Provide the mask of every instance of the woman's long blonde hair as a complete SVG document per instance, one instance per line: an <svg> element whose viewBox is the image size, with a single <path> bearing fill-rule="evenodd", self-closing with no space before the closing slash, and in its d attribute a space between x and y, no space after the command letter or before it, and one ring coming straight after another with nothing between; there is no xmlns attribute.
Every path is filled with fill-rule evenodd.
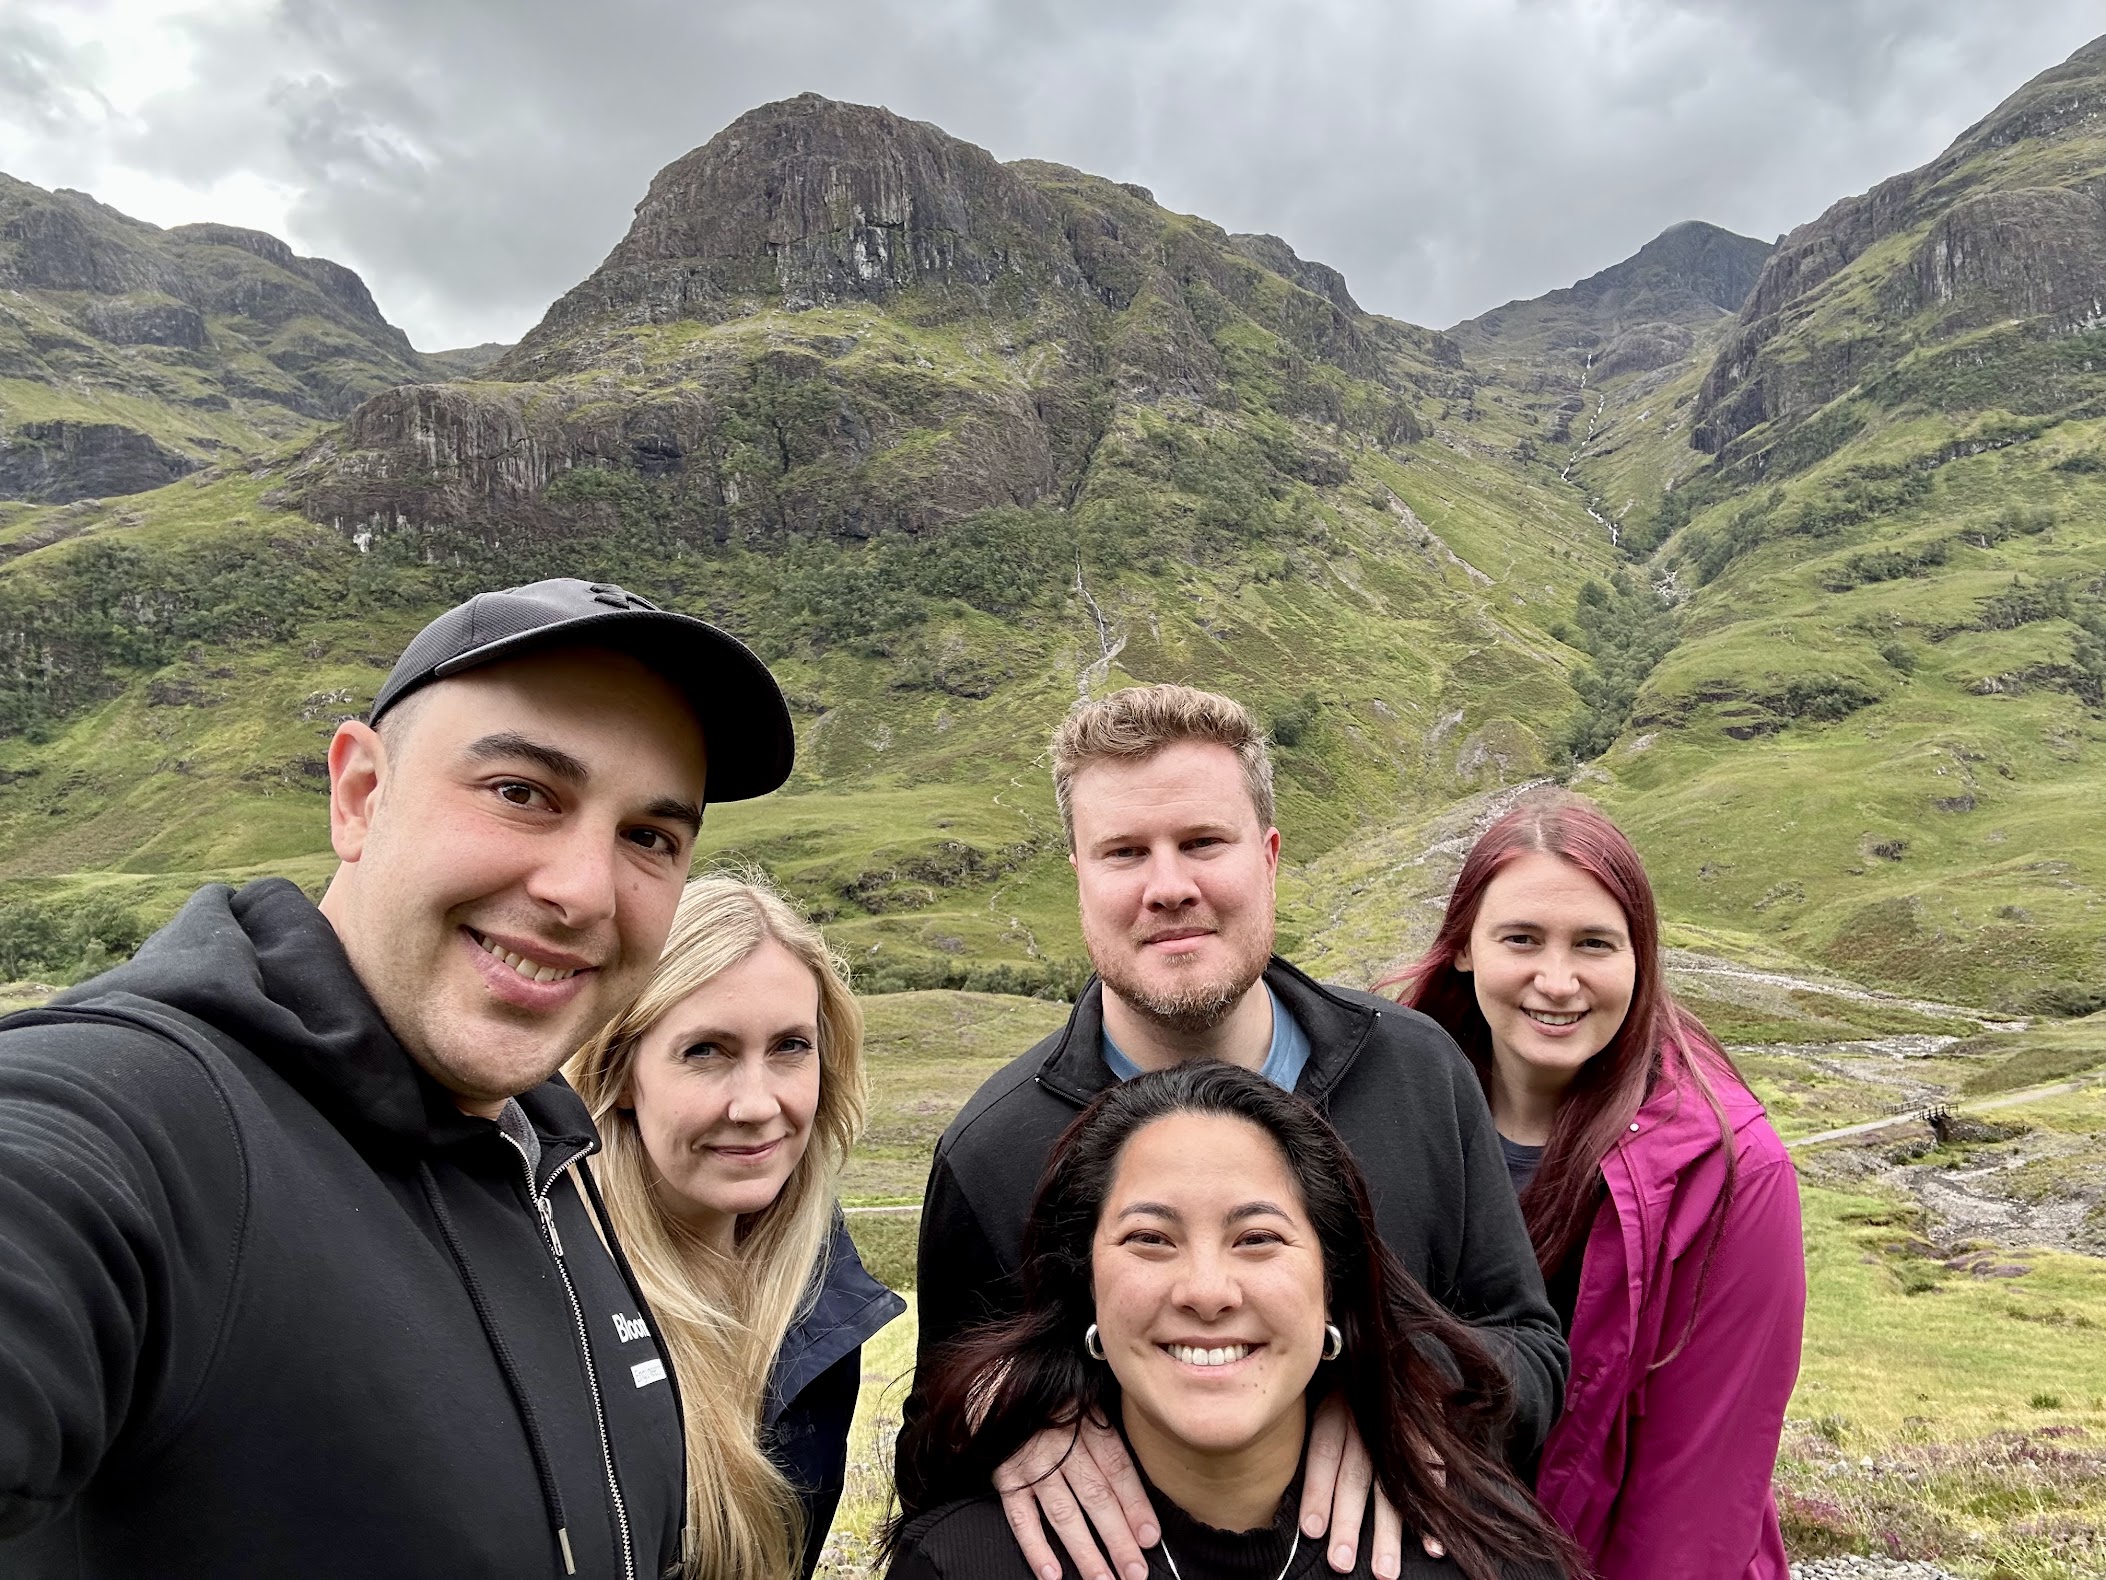
<svg viewBox="0 0 2106 1580"><path fill-rule="evenodd" d="M862 1059L862 1017L840 962L817 929L766 883L742 876L710 875L686 884L657 972L638 1000L574 1055L563 1071L588 1106L604 1145L591 1165L641 1288L662 1329L678 1382L684 1411L687 1470L685 1576L794 1576L803 1540L799 1502L758 1441L764 1390L774 1356L805 1302L827 1244L838 1178L865 1118L867 1095ZM771 938L810 968L819 988L820 1095L806 1151L773 1204L739 1220L732 1254L725 1256L664 1210L654 1188L658 1177L639 1135L630 1095L633 1066L644 1034L675 1006Z"/></svg>

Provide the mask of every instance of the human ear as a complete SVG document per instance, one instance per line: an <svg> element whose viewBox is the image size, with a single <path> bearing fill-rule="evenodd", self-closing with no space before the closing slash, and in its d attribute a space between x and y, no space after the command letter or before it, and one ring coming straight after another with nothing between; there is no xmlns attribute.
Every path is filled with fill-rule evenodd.
<svg viewBox="0 0 2106 1580"><path fill-rule="evenodd" d="M1461 974L1470 974L1473 970L1470 951L1467 945L1454 956L1452 963L1452 969Z"/></svg>
<svg viewBox="0 0 2106 1580"><path fill-rule="evenodd" d="M359 861L377 811L387 772L387 749L380 735L364 722L353 720L338 725L329 749L331 845L342 862L353 863Z"/></svg>

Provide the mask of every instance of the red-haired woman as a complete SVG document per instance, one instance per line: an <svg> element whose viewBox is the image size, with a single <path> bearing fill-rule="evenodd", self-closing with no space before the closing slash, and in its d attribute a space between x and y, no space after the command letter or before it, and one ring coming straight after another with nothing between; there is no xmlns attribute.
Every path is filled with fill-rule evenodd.
<svg viewBox="0 0 2106 1580"><path fill-rule="evenodd" d="M1546 1282L1566 1327L1573 1361L1563 1415L1543 1448L1537 1495L1580 1545L1604 1580L1787 1580L1787 1562L1770 1485L1784 1413L1798 1367L1806 1283L1796 1181L1782 1144L1728 1058L1693 1015L1675 1005L1663 978L1654 894L1634 848L1606 816L1575 797L1528 801L1490 827L1467 856L1432 948L1397 979L1403 1001L1440 1021L1471 1058L1483 1083Z"/></svg>

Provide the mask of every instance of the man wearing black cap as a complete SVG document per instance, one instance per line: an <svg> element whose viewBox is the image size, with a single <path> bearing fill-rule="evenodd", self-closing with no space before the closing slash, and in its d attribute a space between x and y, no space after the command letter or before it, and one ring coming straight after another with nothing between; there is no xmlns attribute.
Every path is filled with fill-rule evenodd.
<svg viewBox="0 0 2106 1580"><path fill-rule="evenodd" d="M0 1025L0 1572L10 1576L658 1576L678 1562L684 1485L677 1403L662 1344L576 1161L597 1145L581 1102L551 1074L587 1034L644 986L671 922L705 803L768 793L789 774L794 740L780 692L758 659L723 632L605 585L562 580L481 596L433 621L408 647L364 721L340 725L331 746L331 839L341 862L318 908L284 879L203 889L125 965Z"/></svg>

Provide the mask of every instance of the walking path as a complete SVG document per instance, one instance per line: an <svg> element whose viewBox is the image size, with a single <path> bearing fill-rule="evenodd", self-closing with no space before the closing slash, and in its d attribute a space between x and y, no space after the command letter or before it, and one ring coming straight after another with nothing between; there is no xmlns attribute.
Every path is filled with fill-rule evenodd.
<svg viewBox="0 0 2106 1580"><path fill-rule="evenodd" d="M2010 1107L2081 1090L2086 1083L2072 1080L1965 1104L1954 1102L1933 1104L1880 1118L1797 1138L1786 1143L1792 1149L1864 1135L1896 1125L1928 1121L1935 1112L1976 1114Z"/></svg>

